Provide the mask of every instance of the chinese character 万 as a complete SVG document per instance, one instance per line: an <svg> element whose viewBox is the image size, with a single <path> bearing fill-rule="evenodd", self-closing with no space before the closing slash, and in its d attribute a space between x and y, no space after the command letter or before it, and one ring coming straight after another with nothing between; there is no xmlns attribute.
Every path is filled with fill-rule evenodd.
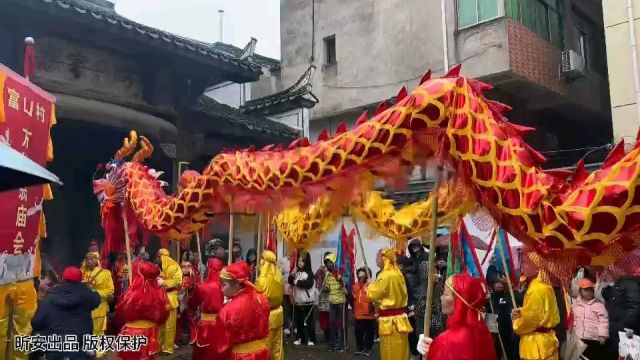
<svg viewBox="0 0 640 360"><path fill-rule="evenodd" d="M8 90L9 97L8 102L9 107L19 111L19 105L20 93L14 89L10 88Z"/></svg>
<svg viewBox="0 0 640 360"><path fill-rule="evenodd" d="M22 201L27 201L28 197L27 188L20 188L19 191L19 200Z"/></svg>
<svg viewBox="0 0 640 360"><path fill-rule="evenodd" d="M24 128L22 130L24 134L24 138L22 144L23 147L28 149L29 148L29 144L30 136L33 134L28 129Z"/></svg>
<svg viewBox="0 0 640 360"><path fill-rule="evenodd" d="M36 108L36 118L42 122L44 122L45 118L45 108L39 103L37 103Z"/></svg>
<svg viewBox="0 0 640 360"><path fill-rule="evenodd" d="M26 227L27 217L27 208L20 204L17 210L16 221L16 227L24 228Z"/></svg>
<svg viewBox="0 0 640 360"><path fill-rule="evenodd" d="M31 100L28 105L27 98L25 98L27 97L23 98L23 109L24 113L28 115L30 117L34 116L33 115L34 102Z"/></svg>
<svg viewBox="0 0 640 360"><path fill-rule="evenodd" d="M21 254L23 245L24 243L24 239L22 233L19 231L14 239L13 244L14 250L14 254Z"/></svg>

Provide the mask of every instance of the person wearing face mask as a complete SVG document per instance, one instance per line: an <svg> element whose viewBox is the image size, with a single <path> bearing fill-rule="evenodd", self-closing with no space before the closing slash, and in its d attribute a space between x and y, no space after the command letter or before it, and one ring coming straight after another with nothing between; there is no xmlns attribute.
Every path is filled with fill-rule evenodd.
<svg viewBox="0 0 640 360"><path fill-rule="evenodd" d="M497 317L496 321L497 329L493 329L494 346L497 354L503 354L507 360L519 360L519 341L513 331L513 325L511 317L512 310L515 308L509 295L506 290L505 279L504 275L498 272L494 267L495 273L491 274L488 270L486 278L490 289L490 298L485 307L487 314L493 314Z"/></svg>
<svg viewBox="0 0 640 360"><path fill-rule="evenodd" d="M370 270L364 267L357 270L357 275L358 281L353 287L353 296L354 300L353 304L355 323L355 335L357 348L356 355L370 356L374 341L375 331L375 309L373 305L370 301L367 295L367 290L369 286L369 276Z"/></svg>
<svg viewBox="0 0 640 360"><path fill-rule="evenodd" d="M409 353L408 334L413 331L405 311L408 301L407 290L404 278L397 265L395 252L390 248L383 248L377 254L376 263L382 270L374 283L369 285L367 289L367 297L378 307L378 327L380 339L380 360L409 360Z"/></svg>
<svg viewBox="0 0 640 360"><path fill-rule="evenodd" d="M239 261L243 261L242 252L242 248L239 241L234 241L233 244L231 254L233 263L234 262Z"/></svg>
<svg viewBox="0 0 640 360"><path fill-rule="evenodd" d="M292 288L292 292L294 300L294 321L297 331L298 338L293 345L299 345L304 344L310 346L314 346L317 341L315 331L315 321L313 311L314 305L317 298L317 290L315 287L315 281L311 267L311 262L309 252L304 252L298 260L297 267L293 269L288 278L288 281Z"/></svg>
<svg viewBox="0 0 640 360"><path fill-rule="evenodd" d="M327 272L323 291L328 293L328 299L330 304L329 333L332 347L329 348L329 351L336 351L341 353L345 351L344 336L344 308L346 305L346 295L343 283L342 275L336 271L335 265L337 258L335 254L331 253L325 257L324 262Z"/></svg>
<svg viewBox="0 0 640 360"><path fill-rule="evenodd" d="M603 303L595 298L595 285L593 281L587 278L583 278L578 282L579 291L579 295L572 305L572 309L574 318L573 323L573 327L575 334L588 346L583 355L589 359L605 359L607 355L604 345L609 335L609 320L607 311Z"/></svg>
<svg viewBox="0 0 640 360"><path fill-rule="evenodd" d="M445 282L445 288L441 299L442 311L447 317L447 329L434 339L427 338L421 333L418 345L418 351L425 356L425 360L497 360L496 350L492 345L493 340L482 315L486 300L486 288L484 282L467 274L458 274L450 276Z"/></svg>

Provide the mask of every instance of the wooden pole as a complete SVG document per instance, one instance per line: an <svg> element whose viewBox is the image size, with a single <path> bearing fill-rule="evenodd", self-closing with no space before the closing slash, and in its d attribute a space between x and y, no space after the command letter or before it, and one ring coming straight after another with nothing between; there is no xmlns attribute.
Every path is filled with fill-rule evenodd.
<svg viewBox="0 0 640 360"><path fill-rule="evenodd" d="M126 214L126 206L122 205L122 217L124 226L125 242L127 258L128 274L128 280L129 284L131 284L132 278L132 261L130 247L130 239L128 230L128 220Z"/></svg>
<svg viewBox="0 0 640 360"><path fill-rule="evenodd" d="M515 296L512 283L511 282L510 276L505 257L505 255L501 240L500 234L498 232L497 245L499 249L501 261L505 272L505 276L507 281L508 286L512 302L512 306L515 308L517 307L516 302Z"/></svg>
<svg viewBox="0 0 640 360"><path fill-rule="evenodd" d="M263 223L262 225L263 218L263 214L259 212L258 217L258 229L257 234L256 255L256 278L259 274L260 264L262 251L261 250L262 238L261 240L262 235L262 231Z"/></svg>
<svg viewBox="0 0 640 360"><path fill-rule="evenodd" d="M200 234L198 230L196 233L196 240L198 256L198 262L197 267L198 265L198 271L200 275L200 280L202 283L203 279L203 270L201 265L203 264L202 259L202 255L200 239Z"/></svg>
<svg viewBox="0 0 640 360"><path fill-rule="evenodd" d="M14 343L13 339L14 335L14 316L13 297L8 293L4 300L5 302L5 306L7 310L7 331L5 347L5 359L11 359L13 354Z"/></svg>
<svg viewBox="0 0 640 360"><path fill-rule="evenodd" d="M369 269L362 240L360 231L356 220L355 220L352 215L352 221L354 225L356 232L360 249L362 254L362 258L364 263L365 268ZM373 276L371 275L373 274L368 274L369 277Z"/></svg>
<svg viewBox="0 0 640 360"><path fill-rule="evenodd" d="M434 291L435 275L435 258L436 246L438 210L438 190L443 170L443 166L438 164L434 185L432 192L432 223L431 236L429 244L429 263L428 261L429 271L427 285L427 293L424 323L424 337L429 337L432 318L432 307Z"/></svg>
<svg viewBox="0 0 640 360"><path fill-rule="evenodd" d="M234 224L233 203L233 199L230 199L229 204L229 231L228 229L229 234L228 241L228 265L231 265L233 262L233 250L232 252L233 246Z"/></svg>

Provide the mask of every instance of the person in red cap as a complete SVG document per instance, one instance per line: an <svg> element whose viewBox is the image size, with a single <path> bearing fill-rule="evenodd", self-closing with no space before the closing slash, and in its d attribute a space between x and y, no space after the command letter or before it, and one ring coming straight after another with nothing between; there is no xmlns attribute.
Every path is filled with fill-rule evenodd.
<svg viewBox="0 0 640 360"><path fill-rule="evenodd" d="M582 278L579 282L579 295L572 305L573 317L574 315L573 326L574 332L588 347L582 355L589 359L604 359L608 356L604 345L609 336L609 319L607 311L604 304L599 300L595 298L595 283L588 278Z"/></svg>
<svg viewBox="0 0 640 360"><path fill-rule="evenodd" d="M86 284L82 283L82 272L77 267L67 267L62 274L63 282L50 288L40 303L31 321L33 333L41 336L58 335L63 339L67 336L75 337L81 348L84 336L91 335L93 330L91 312L100 305L101 299L99 294L89 288ZM85 353L71 352L67 353L61 352L45 353L47 359L92 359L90 355Z"/></svg>
<svg viewBox="0 0 640 360"><path fill-rule="evenodd" d="M188 301L189 308L193 312L200 308L200 318L192 330L191 344L193 349L192 354L192 359L196 360L207 359L219 359L212 355L221 353L220 349L216 348L221 345L217 340L223 336L224 330L222 322L218 320L218 315L222 308L224 299L220 277L220 272L223 267L222 261L216 258L210 258L207 263L207 277L204 283L200 283L196 285L191 296Z"/></svg>
<svg viewBox="0 0 640 360"><path fill-rule="evenodd" d="M119 336L145 336L148 342L141 349L130 352L118 352L118 358L124 360L140 360L153 359L159 351L159 326L165 322L169 315L169 302L164 288L158 284L157 279L160 274L160 269L154 263L144 261L140 263L137 269L139 273L116 307L116 315L124 324Z"/></svg>
<svg viewBox="0 0 640 360"><path fill-rule="evenodd" d="M268 302L265 296L257 292L254 287L249 281L251 274L251 268L243 261L238 261L224 268L220 274L224 296L231 300L221 309L218 317L224 328L222 336L218 339L221 359L238 360L270 360L269 345L269 317L270 311Z"/></svg>

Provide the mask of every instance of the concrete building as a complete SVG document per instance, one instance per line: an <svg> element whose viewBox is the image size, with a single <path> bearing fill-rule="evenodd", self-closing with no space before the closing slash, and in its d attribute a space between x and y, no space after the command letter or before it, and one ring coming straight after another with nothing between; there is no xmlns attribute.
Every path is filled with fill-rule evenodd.
<svg viewBox="0 0 640 360"><path fill-rule="evenodd" d="M614 138L624 138L626 142L634 142L638 130L640 118L640 102L638 98L640 91L638 80L639 74L637 53L632 54L632 44L637 48L640 37L640 1L603 0L602 4L604 16L604 28L606 39L608 70L610 87L611 107ZM631 37L630 16L633 21L635 39Z"/></svg>
<svg viewBox="0 0 640 360"><path fill-rule="evenodd" d="M547 167L570 166L579 158L588 155L588 161L596 162L606 151L593 149L611 142L612 135L601 4L598 0L459 0L446 2L448 60L451 65L462 64L462 74L492 83L497 89L488 95L515 108L510 117L511 121L536 127L538 131L526 140L550 158ZM351 0L281 0L281 37L282 51L280 71L276 79L262 80L252 86L252 98L283 90L293 82L312 64L319 68L312 82L312 90L320 102L310 112L310 135L312 139L325 128L333 132L342 121L351 127L364 109L372 110L378 103L394 96L403 85L412 90L427 69L432 69L437 75L444 72L441 12L439 0ZM564 51L566 63L564 71L561 67ZM576 129L589 129L576 136Z"/></svg>

